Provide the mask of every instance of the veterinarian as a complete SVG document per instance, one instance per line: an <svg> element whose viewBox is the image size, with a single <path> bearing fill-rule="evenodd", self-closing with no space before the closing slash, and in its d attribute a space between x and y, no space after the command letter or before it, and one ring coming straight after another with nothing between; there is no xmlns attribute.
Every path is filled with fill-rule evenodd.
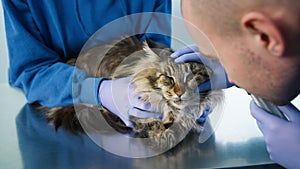
<svg viewBox="0 0 300 169"><path fill-rule="evenodd" d="M62 1L58 0L54 1L40 0L2 0L4 11L7 40L9 55L9 82L11 86L21 89L25 93L28 103L33 103L37 102L46 107L64 106L73 104L75 99L77 103L83 103L103 105L123 120L128 127L132 125L128 119L128 108L132 108L133 115L141 117L148 117L149 113L139 110L141 109L146 110L150 106L145 103L139 101L138 97L133 95L133 89L128 89L130 78L125 78L114 81L101 78L92 78L82 71L77 80L80 81L80 88L75 89L79 93L77 98L72 97L72 91L73 73L76 68L63 62L75 56L78 56L81 49L90 36L105 25L121 17L142 12L155 12L171 14L171 0L154 0L150 1L146 0L135 1L123 0L94 0L88 1L80 0ZM106 34L113 34L121 31L130 26L135 25L140 27L133 27L129 30L144 29L146 33L150 20L145 19L141 20L124 23L114 30L109 30ZM170 46L170 38L166 36L151 34L143 34L139 38L149 38L157 42ZM170 17L161 17L159 21L164 24L156 24L155 30L171 31ZM112 91L117 92L123 103L115 103L111 93ZM114 83L117 87L112 87Z"/></svg>
<svg viewBox="0 0 300 169"><path fill-rule="evenodd" d="M250 104L250 109L252 116L256 119L258 127L264 135L270 157L275 162L287 168L300 168L300 162L299 158L300 150L300 113L298 109L289 102L299 95L300 89L300 33L299 29L300 25L300 1L288 0L254 0L250 1L244 0L228 0L224 1L212 0L182 0L182 14L185 19L193 24L208 37L211 41L219 55L201 49L202 44L197 38L200 36L187 24L190 33L201 50L200 54L199 49L195 46L179 49L171 56L177 58L176 62L195 61L199 61L204 60L208 63L218 60L220 65L214 68L214 78L216 79L223 74L225 69L230 80L221 82L216 81L214 88L220 89L230 87L233 83L242 88L246 89L248 92L266 99L278 105L279 109L288 117L289 121L284 120L274 116L266 112L260 108L252 101ZM210 85L204 85L199 87L200 90L207 90ZM203 58L201 54L208 56L211 58Z"/></svg>

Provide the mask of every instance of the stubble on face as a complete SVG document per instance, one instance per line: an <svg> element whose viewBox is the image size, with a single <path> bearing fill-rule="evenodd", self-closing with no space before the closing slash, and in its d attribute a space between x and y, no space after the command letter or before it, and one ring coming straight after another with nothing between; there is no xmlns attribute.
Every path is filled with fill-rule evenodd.
<svg viewBox="0 0 300 169"><path fill-rule="evenodd" d="M238 56L240 60L241 59L240 63L236 63L237 65L230 65L234 69L231 73L236 84L250 93L266 99L278 105L282 105L287 103L291 99L287 97L287 93L282 91L286 90L284 84L286 83L285 79L290 75L284 73L281 68L276 66L276 60L272 60L265 55L260 55L256 52L245 45L240 45L236 48L239 52Z"/></svg>

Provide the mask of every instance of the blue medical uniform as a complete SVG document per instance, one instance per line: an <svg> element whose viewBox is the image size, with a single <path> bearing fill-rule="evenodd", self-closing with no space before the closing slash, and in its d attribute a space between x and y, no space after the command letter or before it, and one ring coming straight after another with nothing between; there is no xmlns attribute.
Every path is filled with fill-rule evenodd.
<svg viewBox="0 0 300 169"><path fill-rule="evenodd" d="M85 43L96 31L112 21L124 16L144 12L157 12L171 14L171 0L2 0L4 13L10 64L9 65L9 82L11 86L19 88L24 92L29 103L38 102L43 105L48 107L69 105L74 103L72 95L72 89L73 73L76 67L63 63L70 57L77 56ZM100 104L97 98L98 87L101 82L101 78L91 80L88 76L83 73L82 78L82 88L78 91L84 96L80 102L96 104ZM170 46L170 38L165 36L157 35L151 35L152 39ZM170 29L170 17L160 22L164 24L164 29ZM133 23L128 23L127 27L131 25Z"/></svg>

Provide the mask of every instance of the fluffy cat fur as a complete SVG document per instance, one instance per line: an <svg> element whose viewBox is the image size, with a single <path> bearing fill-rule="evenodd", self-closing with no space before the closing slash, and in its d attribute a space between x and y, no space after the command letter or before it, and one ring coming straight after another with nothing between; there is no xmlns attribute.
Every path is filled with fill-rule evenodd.
<svg viewBox="0 0 300 169"><path fill-rule="evenodd" d="M212 108L221 103L223 95L221 91L210 91L198 94L196 91L199 84L209 79L211 72L206 66L200 63L192 62L177 64L169 57L172 53L172 50L160 44L148 40L142 41L135 37L127 37L116 43L93 47L77 58L70 59L66 63L74 65L86 71L90 76L97 77L103 77L109 79L114 79L131 76L133 78L132 83L136 88L134 93L142 95L142 100L149 102L155 109L157 113L161 113L163 118L161 119L156 118L142 119L134 117L129 117L134 125L133 129L126 127L120 119L104 107L92 105L82 105L60 107L50 108L40 107L46 114L48 119L57 129L61 127L76 134L83 132L98 132L102 129L93 124L89 124L89 120L99 119L101 115L115 130L124 133L129 133L132 137L151 138L148 143L156 149L171 148L184 138L187 133L190 129L195 129L199 132L201 129L201 125L197 124L196 120L208 106ZM89 126L88 129L83 130L82 125ZM86 120L78 122L81 118Z"/></svg>

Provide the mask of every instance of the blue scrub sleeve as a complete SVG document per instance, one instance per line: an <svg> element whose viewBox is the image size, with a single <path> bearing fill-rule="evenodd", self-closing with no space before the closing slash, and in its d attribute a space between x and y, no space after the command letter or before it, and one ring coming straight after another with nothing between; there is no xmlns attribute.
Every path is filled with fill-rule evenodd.
<svg viewBox="0 0 300 169"><path fill-rule="evenodd" d="M75 67L62 62L62 57L57 52L46 46L44 40L35 24L28 7L25 1L19 1L3 0L4 13L8 48L9 54L9 82L11 86L19 88L25 92L28 103L38 102L43 105L48 107L59 106L63 106L73 104L72 91L73 74ZM98 102L96 97L93 95L83 94L86 96L79 100L82 102L90 101L93 103ZM82 79L88 78L86 74L82 73ZM97 83L100 83L100 80L96 80Z"/></svg>
<svg viewBox="0 0 300 169"><path fill-rule="evenodd" d="M164 36L150 33L146 34L147 38L148 38L156 42L162 43L168 47L171 47L171 31L172 33L171 26L171 15L172 5L171 0L158 0L154 10L154 12L166 14L167 15L163 15L159 16L161 18L154 18L153 17L152 22L149 26L148 31L153 32L160 33L164 35Z"/></svg>
<svg viewBox="0 0 300 169"><path fill-rule="evenodd" d="M84 20L78 19L82 23L82 27L76 24L75 12L75 8L70 8L66 2L62 1L53 1L49 2L28 0L2 0L4 11L7 40L9 55L9 82L11 86L19 88L25 93L28 103L38 102L46 107L63 106L78 103L100 104L97 95L99 86L103 78L90 78L87 73L63 62L70 57L69 54L75 54L87 39L89 34L82 33L80 28L87 28L91 34L107 23L102 21L103 18L95 17L99 19L95 24L85 23L85 18L90 18L95 19L93 15L101 16L106 11L95 11L96 13L82 13ZM163 43L170 47L170 40L169 36L171 31L170 15L157 20L148 15L141 19L142 22L131 21L132 24L126 24L120 29L120 24L116 27L118 31L113 32L121 32L120 30L129 30L134 31L133 26L140 30L141 33L148 32L160 32L168 36L163 36L149 33L145 36L155 41ZM117 18L124 16L128 14L144 12L154 12L171 14L171 0L143 1L131 1L121 0L114 3L121 6L120 2L125 3L124 9L111 13ZM54 11L58 9L65 9L65 11ZM64 16L71 20L64 20ZM90 1L96 3L101 1ZM112 3L115 1L105 1ZM74 0L69 2L78 2ZM40 8L36 6L37 2ZM88 5L93 5L88 3L84 3ZM55 20L58 18L62 20Z"/></svg>

